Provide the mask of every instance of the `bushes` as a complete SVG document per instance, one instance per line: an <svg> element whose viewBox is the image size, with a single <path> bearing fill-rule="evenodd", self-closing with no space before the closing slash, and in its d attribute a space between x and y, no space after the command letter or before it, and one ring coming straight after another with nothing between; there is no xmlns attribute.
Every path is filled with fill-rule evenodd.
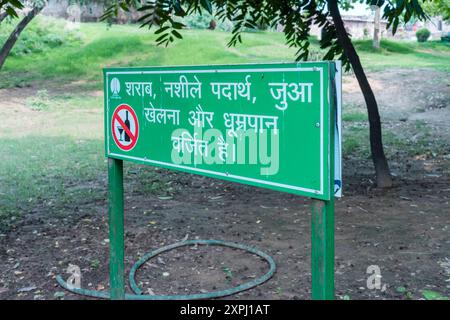
<svg viewBox="0 0 450 320"><path fill-rule="evenodd" d="M189 28L196 29L210 29L210 23L213 19L215 21L217 29L228 32L233 29L233 23L228 20L224 21L217 20L213 16L208 13L201 14L203 15L198 14L192 15L187 16L181 19L181 22Z"/></svg>
<svg viewBox="0 0 450 320"><path fill-rule="evenodd" d="M372 40L353 40L354 45L358 52L374 52L386 54L393 53L404 54L413 53L414 49L409 43L400 41L396 41L385 39L381 39L381 49L374 49L373 46Z"/></svg>
<svg viewBox="0 0 450 320"><path fill-rule="evenodd" d="M416 35L418 42L425 42L427 41L431 34L429 30L425 28L420 28L416 33Z"/></svg>
<svg viewBox="0 0 450 320"><path fill-rule="evenodd" d="M61 20L38 16L30 23L22 33L10 54L12 56L21 56L33 53L38 53L67 44L72 45L80 42L81 36L76 31L70 30L65 30L65 22ZM18 18L2 23L0 29L0 48L20 20Z"/></svg>

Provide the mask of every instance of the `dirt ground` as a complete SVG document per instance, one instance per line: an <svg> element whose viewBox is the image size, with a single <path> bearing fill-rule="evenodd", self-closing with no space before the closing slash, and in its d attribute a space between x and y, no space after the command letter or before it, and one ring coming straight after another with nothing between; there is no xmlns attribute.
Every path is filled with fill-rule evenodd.
<svg viewBox="0 0 450 320"><path fill-rule="evenodd" d="M337 299L422 299L421 290L432 290L450 297L450 150L447 154L429 155L410 157L401 152L391 152L390 160L395 182L394 187L388 190L375 189L371 163L368 157L344 156L344 197L336 201L335 234L336 261L335 272ZM156 169L140 167L125 171L126 202L125 219L126 251L125 264L127 272L138 258L148 251L185 239L215 239L243 243L257 247L273 257L278 267L274 277L261 286L230 297L234 299L309 299L311 286L310 253L310 212L311 200L293 195L158 169L155 176L171 182L173 196L161 197L143 190L141 182L133 178L143 171ZM108 234L105 172L94 181L88 181L94 187L104 191L103 199L92 201L85 199L67 205L64 217L48 216L45 200L29 212L25 212L15 228L0 237L0 299L77 299L84 298L65 291L56 284L55 275L69 276L64 272L70 263L81 267L83 288L108 290ZM265 273L268 265L255 256L228 248L200 246L175 250L150 261L136 276L146 294L187 294L223 289L248 281ZM403 133L413 119L423 121L431 128L433 137L450 144L450 85L440 80L449 78L447 74L426 70L391 70L369 74L376 93L385 127ZM363 101L354 78L347 75L344 80L344 105L363 111ZM366 284L369 276L366 269L371 265L379 266L381 274L381 289L369 289ZM393 80L399 77L404 78L403 82ZM2 90L0 98L9 92Z"/></svg>

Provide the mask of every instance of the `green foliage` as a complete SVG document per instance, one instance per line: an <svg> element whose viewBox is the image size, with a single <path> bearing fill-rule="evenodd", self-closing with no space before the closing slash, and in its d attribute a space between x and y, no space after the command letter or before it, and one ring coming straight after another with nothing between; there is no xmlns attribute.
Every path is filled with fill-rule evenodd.
<svg viewBox="0 0 450 320"><path fill-rule="evenodd" d="M88 202L104 201L106 190L103 183L106 170L103 139L102 78L101 67L108 66L222 64L229 63L249 63L292 60L295 49L286 49L281 32L245 33L246 41L237 48L227 48L225 43L230 34L221 31L211 32L207 30L185 30L186 41L181 41L166 49L154 45L155 36L132 25L114 25L110 28L100 23L82 23L80 31L83 36L79 45L62 45L46 52L10 57L0 75L0 87L19 85L38 87L49 91L35 92L26 102L35 100L46 105L38 112L23 109L25 120L20 131L11 131L8 125L0 126L0 230L4 230L17 223L17 218L24 212L30 212L41 204L45 204L45 213L54 216L67 212L67 206L82 200ZM450 45L434 41L421 44L414 42L392 42L393 49L398 44L410 49L385 52L361 51L360 57L364 65L380 69L393 68L433 68L450 71L448 60ZM423 122L415 127L407 130L397 139L391 134L383 136L388 145L395 143L387 152L404 152L410 155L429 153L443 150L441 154L449 154L448 140L438 140ZM345 105L343 109L344 127L344 155L367 157L370 150L368 143L368 128L363 119L364 110L351 105ZM150 190L160 195L172 194L169 176L154 173L151 167L136 166L129 164L128 168L139 171L140 179L134 190L141 192ZM311 52L321 53L317 39L309 38ZM17 125L16 117L4 116L5 120ZM413 141L411 132L421 134ZM65 33L62 27L58 32ZM35 125L26 125L33 121Z"/></svg>
<svg viewBox="0 0 450 320"><path fill-rule="evenodd" d="M91 261L90 264L91 268L96 269L98 269L100 266L100 261L97 259L95 259Z"/></svg>
<svg viewBox="0 0 450 320"><path fill-rule="evenodd" d="M449 298L437 292L430 290L421 290L422 294L426 300L449 300Z"/></svg>
<svg viewBox="0 0 450 320"><path fill-rule="evenodd" d="M208 13L201 14L195 14L183 17L180 21L188 28L197 29L209 29L211 20L213 20L217 22L216 28L220 30L229 32L233 30L233 25L231 21L227 20L223 21L217 21L215 17Z"/></svg>
<svg viewBox="0 0 450 320"><path fill-rule="evenodd" d="M348 125L343 128L344 132L344 136L346 137L343 141L343 154L347 155L356 154L367 154L369 148L367 144L368 140L368 130L364 124L357 123L353 123L350 125Z"/></svg>
<svg viewBox="0 0 450 320"><path fill-rule="evenodd" d="M42 8L46 5L48 0L0 0L0 18L4 12L5 13L7 17L16 18L18 18L20 14L20 10L25 8L23 7L32 7L30 6ZM81 3L82 0L80 0Z"/></svg>
<svg viewBox="0 0 450 320"><path fill-rule="evenodd" d="M36 96L28 98L26 101L27 106L28 106L33 110L39 111L42 110L48 109L50 100L49 101L49 96L47 90L43 89L45 90L39 90L36 95Z"/></svg>
<svg viewBox="0 0 450 320"><path fill-rule="evenodd" d="M175 65L244 63L251 63L277 61L292 61L294 50L286 50L281 33L263 32L248 34L246 43L238 48L227 48L226 41L230 34L219 30L212 32L208 30L185 30L185 37L190 41L181 41L170 47L165 49L155 45L154 41L156 36L132 25L117 25L107 28L106 24L94 23L81 23L82 41L76 45L63 45L54 49L43 52L11 57L6 62L0 77L0 87L26 86L35 81L70 81L83 80L83 85L98 89L101 88L101 70L102 66Z"/></svg>
<svg viewBox="0 0 450 320"><path fill-rule="evenodd" d="M54 19L37 17L30 24L22 33L10 54L10 56L20 56L32 53L41 53L65 45L75 45L80 43L81 39L81 35L77 32L69 30L65 30L65 24L63 21ZM11 20L2 24L2 28L0 30L0 44L4 43L16 26L17 20Z"/></svg>
<svg viewBox="0 0 450 320"><path fill-rule="evenodd" d="M430 36L431 34L431 32L426 28L422 28L418 30L417 29L416 35L418 42L426 42Z"/></svg>
<svg viewBox="0 0 450 320"><path fill-rule="evenodd" d="M233 277L233 275L232 270L228 267L223 267L222 269L224 273L227 280L227 281L231 281Z"/></svg>
<svg viewBox="0 0 450 320"><path fill-rule="evenodd" d="M351 113L346 113L342 115L342 119L343 121L354 122L367 121L367 114L359 112L349 112Z"/></svg>
<svg viewBox="0 0 450 320"><path fill-rule="evenodd" d="M83 81L83 87L101 89L101 71L102 66L175 65L247 63L255 63L277 61L292 62L296 48L286 48L282 32L272 32L244 33L246 41L237 48L228 48L226 44L230 34L219 30L212 32L208 30L185 30L184 35L187 41L178 42L168 48L162 48L155 45L155 35L132 25L114 25L110 27L100 23L82 23L79 32L82 39L78 42L65 44L43 52L10 57L1 72L0 87L28 86L34 82L63 81ZM419 44L414 42L381 40L381 51L376 51L372 48L371 41L354 41L364 67L371 70L381 70L392 67L411 68L424 67L450 71L448 60L448 52L450 52L450 43L431 41ZM327 49L320 49L320 43L315 37L309 37L310 44L308 60L321 60ZM60 28L58 33L65 33L64 29Z"/></svg>
<svg viewBox="0 0 450 320"><path fill-rule="evenodd" d="M424 10L428 15L435 17L438 16L443 18L444 20L449 21L450 21L450 4L449 0L432 0L434 1L423 0L423 3L421 3L421 7L422 5Z"/></svg>
<svg viewBox="0 0 450 320"><path fill-rule="evenodd" d="M359 40L353 41L355 48L360 52L373 52L389 54L390 53L408 54L414 52L414 48L412 46L405 42L394 41L382 39L381 42L380 49L373 48L372 40Z"/></svg>
<svg viewBox="0 0 450 320"><path fill-rule="evenodd" d="M435 157L437 155L444 155L448 154L450 150L447 141L443 141L435 138L430 127L426 123L416 121L403 124L403 129L399 131L394 127L387 123L383 134L383 142L385 143L387 155L393 157L400 152L407 157L424 156L427 158ZM369 139L369 129L366 121L345 121L343 124L343 156L350 155L361 157L365 157L370 152ZM344 106L343 120L346 118L346 110L347 106ZM410 135L412 131L415 135ZM405 293L406 297L409 294Z"/></svg>
<svg viewBox="0 0 450 320"><path fill-rule="evenodd" d="M364 38L368 38L370 36L369 31L369 29L368 28L364 28L363 31Z"/></svg>
<svg viewBox="0 0 450 320"><path fill-rule="evenodd" d="M348 60L343 51L342 45L338 39L336 28L333 22L331 11L334 3L326 0L264 0L260 1L248 0L146 0L144 4L130 0L115 0L111 6L106 10L102 18L106 20L117 14L119 9L128 10L133 7L144 14L140 21L142 25L149 28L156 26L157 44L166 46L178 39L182 38L180 30L186 26L177 19L206 12L215 16L220 21L230 20L233 24L232 36L227 45L234 46L242 42L242 34L249 29L257 29L262 26L274 28L282 24L287 46L296 49L296 60L307 60L310 52L310 43L309 38L312 25L315 24L322 28L322 36L320 42L320 48L324 51L323 60L331 60L337 57L349 68ZM384 8L383 17L395 33L400 22L406 23L412 19L424 20L426 16L418 0L387 1L383 0L345 0L338 3L343 8L349 8L353 2L363 2L369 5L377 5Z"/></svg>
<svg viewBox="0 0 450 320"><path fill-rule="evenodd" d="M403 293L407 292L406 288L402 286L398 287L397 286L396 291L399 293Z"/></svg>
<svg viewBox="0 0 450 320"><path fill-rule="evenodd" d="M18 17L18 15L17 11L24 8L21 0L0 0L0 12L5 11L6 14L11 17Z"/></svg>
<svg viewBox="0 0 450 320"><path fill-rule="evenodd" d="M413 295L411 291L407 290L407 288L402 286L396 288L396 292L397 292L403 295L404 297L405 298L410 300L413 299Z"/></svg>
<svg viewBox="0 0 450 320"><path fill-rule="evenodd" d="M49 123L45 123L33 129L38 130L40 134L31 134L22 138L18 137L8 138L4 131L0 133L2 140L0 147L0 191L2 195L0 199L0 232L8 228L15 223L14 217L20 216L24 210L31 210L38 203L52 203L47 206L46 213L55 216L62 214L69 204L87 198L101 199L105 197L104 188L90 185L88 182L98 178L106 169L101 140L83 140L82 134L76 137L65 135L58 136L63 131L67 132L66 128L56 128ZM100 132L101 128L95 128L95 122L90 121L89 136L95 135L94 128ZM66 127L70 126L72 122L60 112ZM70 117L81 119L80 113L72 112ZM44 146L52 145L51 151ZM97 117L96 122L100 122L102 117Z"/></svg>
<svg viewBox="0 0 450 320"><path fill-rule="evenodd" d="M219 22L219 28L227 29L232 28L232 36L227 45L232 46L242 42L242 33L250 29L273 28L279 25L283 25L287 45L296 49L295 55L297 60L309 60L310 44L309 38L312 24L317 24L323 31L319 46L323 51L323 59L328 60L340 58L348 68L348 59L343 53L343 49L337 38L337 33L330 12L329 1L323 0L266 0L262 1L244 0L148 0L144 1L134 0L105 0L107 7L102 19L109 21L118 14L119 10L128 11L133 7L144 14L140 19L141 26L151 27L156 26L156 44L166 46L178 39L182 39L181 29L189 26L202 27L208 15L216 17ZM377 5L384 8L383 17L395 33L400 22L406 23L412 20L423 20L427 17L422 7L424 1L414 0L391 1L379 0L347 0L338 2L342 9L351 8L352 3L361 2L371 5ZM0 7L6 10L7 14L11 16L17 15L15 10L22 6L23 0L1 0ZM47 40L52 45L59 44L61 39L51 39ZM33 0L34 5L45 5L45 0ZM436 0L445 4L446 0Z"/></svg>
<svg viewBox="0 0 450 320"><path fill-rule="evenodd" d="M195 14L197 15L193 15L182 18L181 21L185 25L189 28L200 29L207 29L209 26L210 22L213 18L212 15L208 15L204 14L203 15Z"/></svg>

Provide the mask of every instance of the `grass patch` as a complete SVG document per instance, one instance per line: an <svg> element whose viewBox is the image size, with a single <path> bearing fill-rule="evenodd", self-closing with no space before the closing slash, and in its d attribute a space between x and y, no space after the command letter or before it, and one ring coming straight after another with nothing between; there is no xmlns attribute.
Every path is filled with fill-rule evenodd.
<svg viewBox="0 0 450 320"><path fill-rule="evenodd" d="M75 212L76 208L85 204L94 205L99 202L103 207L106 200L107 192L106 178L107 174L107 164L104 155L104 145L102 139L93 139L81 140L72 136L65 136L55 137L36 134L20 138L8 139L3 138L0 148L0 233L13 227L24 213L37 213L58 218L63 218L67 215ZM171 195L173 191L171 175L161 175L153 167L143 166L127 163L125 167L125 181L128 191L132 193L151 192L160 196ZM44 134L47 129L41 128Z"/></svg>
<svg viewBox="0 0 450 320"><path fill-rule="evenodd" d="M15 219L25 212L44 210L46 214L57 216L67 214L68 208L73 209L75 203L89 203L106 200L106 166L103 147L102 93L102 68L109 66L177 65L243 63L294 61L295 49L286 47L283 34L274 32L255 32L243 34L244 44L234 48L228 48L226 44L231 35L221 31L199 30L187 30L183 32L184 39L167 48L155 46L153 34L134 25L109 26L97 23L81 24L81 36L73 41L68 38L57 45L47 42L46 46L29 50L18 49L17 53L8 58L0 76L0 87L25 86L38 82L40 90L26 101L28 115L24 116L10 112L0 129L0 228L8 228L14 225ZM356 41L356 45L364 64L371 69L397 67L429 67L448 70L450 66L448 62L449 46L431 42L421 44L402 42L383 41L381 51L372 51L370 42ZM388 157L398 150L407 154L421 154L429 152L448 152L445 146L436 146L433 142L432 133L425 124L418 122L401 134L385 127L384 136ZM366 158L370 156L368 136L367 115L353 106L344 106L344 127L343 154ZM151 192L163 196L172 195L174 187L170 175L157 173L153 168L127 164L126 172L135 176L129 192ZM55 21L55 27L49 27L49 34L64 33L64 25ZM31 25L29 40L38 34L41 21L36 20L36 26ZM14 136L9 128L19 122L21 126L20 135ZM317 40L313 39L311 46L318 58L320 53ZM31 42L25 39L24 46L29 47ZM416 132L412 137L408 132Z"/></svg>
<svg viewBox="0 0 450 320"><path fill-rule="evenodd" d="M107 171L102 149L103 145L101 141L90 140L80 141L68 136L54 137L47 137L35 135L21 138L11 139L2 138L0 146L0 159L1 163L0 170L0 228L5 228L14 224L15 218L19 217L23 212L29 212L36 209L36 204L46 214L57 216L65 213L65 207L75 202L79 203L85 199L99 199L105 197L105 188L99 188L98 183L91 183L98 180L98 173Z"/></svg>
<svg viewBox="0 0 450 320"><path fill-rule="evenodd" d="M424 159L435 157L439 155L446 155L450 153L450 147L446 141L438 140L434 138L433 131L427 124L422 121L415 121L404 124L401 129L395 127L396 122L383 124L383 141L386 154L388 158L417 157ZM354 122L350 121L343 124L343 156L353 156L363 158L370 156L369 129L367 121L361 122Z"/></svg>
<svg viewBox="0 0 450 320"><path fill-rule="evenodd" d="M370 40L355 40L354 44L365 69L374 71L390 68L432 68L448 72L450 72L450 65L448 62L450 58L450 44L437 41L432 41L424 43L401 41L382 40L380 50L374 49Z"/></svg>
<svg viewBox="0 0 450 320"><path fill-rule="evenodd" d="M386 40L381 40L380 49L375 49L372 44L372 40L357 40L353 42L355 47L358 52L368 52L384 54L394 53L405 54L413 53L414 49L410 43Z"/></svg>
<svg viewBox="0 0 450 320"><path fill-rule="evenodd" d="M367 121L368 118L366 113L356 112L346 112L348 113L343 113L342 118L343 121L354 122Z"/></svg>
<svg viewBox="0 0 450 320"><path fill-rule="evenodd" d="M105 24L97 23L81 24L80 31L83 35L83 42L77 46L62 46L54 50L18 57L9 57L2 72L5 76L0 79L0 87L24 86L37 81L51 81L68 82L82 80L92 88L101 89L102 68L109 66L140 66L212 64L240 63L278 61L294 61L294 50L286 48L282 33L264 32L256 32L244 34L245 43L237 48L228 48L226 44L232 34L226 32L205 30L183 30L184 39L166 48L155 45L155 35L147 30L139 29L137 25L115 25L110 28Z"/></svg>
<svg viewBox="0 0 450 320"><path fill-rule="evenodd" d="M36 95L37 96L31 97L26 99L26 105L32 109L33 110L39 110L37 111L48 109L50 101L48 93L48 91L44 89L45 90L39 90Z"/></svg>
<svg viewBox="0 0 450 320"><path fill-rule="evenodd" d="M51 19L53 27L49 28L49 34L40 37L61 37L65 39L60 45L49 50L30 51L23 55L9 57L2 71L3 76L0 80L0 87L25 86L37 81L59 81L68 82L82 79L89 88L100 89L102 68L109 66L141 66L214 64L272 62L293 62L295 57L295 49L286 47L283 33L264 31L243 33L243 44L230 48L226 45L232 34L218 30L183 30L183 39L166 48L155 45L155 36L152 31L138 28L138 25L114 25L110 27L102 23L83 23L77 32L78 36L73 42L65 33L64 21ZM397 67L406 68L429 67L450 71L450 45L438 42L417 43L382 40L380 50L374 50L370 40L353 41L365 67L370 70ZM320 59L324 53L319 47L317 38L311 37L311 60ZM26 39L26 31L36 37L41 31L35 32L44 21L42 17L23 33Z"/></svg>
<svg viewBox="0 0 450 320"><path fill-rule="evenodd" d="M82 33L73 30L69 30L63 20L46 17L38 16L30 23L22 33L10 53L10 57L20 57L28 55L46 52L59 47L76 46L82 42ZM20 20L22 18L18 19L7 20L1 24L0 33L0 43L4 43L7 39Z"/></svg>
<svg viewBox="0 0 450 320"><path fill-rule="evenodd" d="M342 147L344 156L351 155L355 155L365 157L369 156L369 149L368 138L369 138L367 125L355 123L348 126L344 125L343 130L343 143Z"/></svg>

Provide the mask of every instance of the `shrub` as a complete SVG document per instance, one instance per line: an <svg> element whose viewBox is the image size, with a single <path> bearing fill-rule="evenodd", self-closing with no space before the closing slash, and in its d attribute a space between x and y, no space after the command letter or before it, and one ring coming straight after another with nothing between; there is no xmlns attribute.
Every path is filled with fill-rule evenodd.
<svg viewBox="0 0 450 320"><path fill-rule="evenodd" d="M426 42L430 36L431 35L430 31L426 28L420 28L416 33L416 35L418 42Z"/></svg>
<svg viewBox="0 0 450 320"><path fill-rule="evenodd" d="M32 53L38 53L64 45L73 45L81 42L81 35L75 31L65 28L66 24L64 20L53 19L48 17L39 17L41 16L35 18L25 30L23 31L11 52L10 56L20 56ZM20 19L12 19L12 20L2 23L0 30L0 47L5 42Z"/></svg>
<svg viewBox="0 0 450 320"><path fill-rule="evenodd" d="M414 53L414 47L407 42L382 39L381 42L381 49L374 49L372 40L354 40L353 42L355 47L358 52L374 52L386 54L393 53L406 54L410 53Z"/></svg>
<svg viewBox="0 0 450 320"><path fill-rule="evenodd" d="M47 90L38 90L35 96L30 97L26 99L26 105L32 109L33 110L39 111L47 109L49 106L49 96Z"/></svg>
<svg viewBox="0 0 450 320"><path fill-rule="evenodd" d="M363 30L363 34L364 38L368 38L369 36L369 29L368 28L364 28Z"/></svg>
<svg viewBox="0 0 450 320"><path fill-rule="evenodd" d="M196 29L209 29L211 28L210 24L213 19L216 24L216 28L220 30L230 32L233 28L233 23L228 20L223 21L216 19L208 13L206 13L201 15L199 14L190 15L183 18L181 21L183 23L189 28Z"/></svg>

